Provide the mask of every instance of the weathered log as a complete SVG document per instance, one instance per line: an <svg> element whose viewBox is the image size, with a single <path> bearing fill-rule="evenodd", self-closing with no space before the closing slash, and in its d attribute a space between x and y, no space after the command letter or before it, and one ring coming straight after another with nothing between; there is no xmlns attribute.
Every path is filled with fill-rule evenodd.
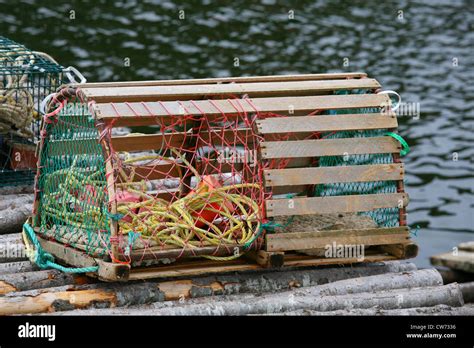
<svg viewBox="0 0 474 348"><path fill-rule="evenodd" d="M0 201L0 234L11 233L21 231L22 226L32 211L33 197L31 194L16 194L12 195L2 195Z"/></svg>
<svg viewBox="0 0 474 348"><path fill-rule="evenodd" d="M387 310L378 308L360 309L349 309L323 312L305 309L280 313L274 313L268 315L289 316L317 315L334 316L348 315L365 316L372 316L376 315L389 316L407 316L432 315L455 316L474 316L474 305L465 305L461 307L453 307L443 304L432 306L433 307L421 307L397 309L393 309Z"/></svg>
<svg viewBox="0 0 474 348"><path fill-rule="evenodd" d="M17 293L13 297L11 293L0 298L0 315L23 314L30 314L72 310L82 308L99 308L120 307L125 306L131 303L139 304L143 304L147 301L151 302L164 301L164 294L158 287L145 283L140 284L136 283L125 286L120 286L120 284L91 284L87 286L81 286L79 290L75 290L74 286L61 287L61 291L51 293L41 289ZM36 292L36 296L31 294Z"/></svg>
<svg viewBox="0 0 474 348"><path fill-rule="evenodd" d="M223 293L227 294L247 292L281 291L293 287L310 286L332 282L343 279L394 272L416 270L415 264L395 261L378 264L370 264L365 266L297 270L277 272L260 272L210 276L179 281L148 282L153 286L166 286L170 288L167 284L177 284L184 297L199 297L201 293L205 295L210 292L214 294ZM5 276L0 276L0 281L8 283L20 291L50 287L51 291L55 291L54 287L77 283L69 276L64 276L62 282L56 276L56 283L49 283L45 281L38 282L39 279L47 279L56 275L59 271L50 270L38 272L32 272L17 274L7 274L15 272L4 272ZM219 288L211 284L223 284L223 289L219 292ZM22 286L16 286L20 280ZM188 284L186 290L184 284Z"/></svg>
<svg viewBox="0 0 474 348"><path fill-rule="evenodd" d="M472 273L460 271L449 269L438 269L438 271L441 275L443 279L443 283L446 284L452 283L454 282L461 283L474 281L474 273Z"/></svg>
<svg viewBox="0 0 474 348"><path fill-rule="evenodd" d="M24 272L28 272L40 270L37 266L33 264L29 261L19 261L21 262L16 262L0 263L0 279L2 279L2 275L8 274L12 274Z"/></svg>
<svg viewBox="0 0 474 348"><path fill-rule="evenodd" d="M343 280L316 287L303 288L295 292L295 296L311 295L312 296L344 295L352 293L371 292L381 291L391 289L400 289L416 287L421 287L443 285L442 278L438 271L434 269L423 269L417 271L370 276Z"/></svg>
<svg viewBox="0 0 474 348"><path fill-rule="evenodd" d="M349 308L369 308L377 306L383 309L389 309L434 306L440 304L446 304L452 306L463 306L461 291L456 283L445 286L431 287L407 290L387 291L376 293L362 293L343 295L319 297L308 296L298 297L287 294L276 294L248 300L226 302L220 301L207 304L200 304L156 309L151 311L155 315L240 315L272 313L305 308L321 311L328 311Z"/></svg>
<svg viewBox="0 0 474 348"><path fill-rule="evenodd" d="M469 283L464 283L460 284L460 287L463 295L464 301L464 302L469 303L474 302L474 282L467 282Z"/></svg>
<svg viewBox="0 0 474 348"><path fill-rule="evenodd" d="M216 282L220 283L224 285L224 294L251 293L282 291L292 288L312 286L324 284L342 280L381 274L403 272L416 270L416 266L412 263L404 263L397 261L380 263L352 266L354 267L336 267L305 269L299 269L280 271L246 273L226 275L211 276L194 279L194 282L202 286Z"/></svg>
<svg viewBox="0 0 474 348"><path fill-rule="evenodd" d="M215 300L211 302L204 299L197 299L186 301L182 303L173 302L157 303L145 306L130 307L125 309L78 310L60 313L62 315L110 315L114 314L141 315L257 315L302 310L308 310L320 312L326 312L353 309L364 309L377 308L385 310L421 307L431 307L442 304L454 307L464 306L462 296L458 283L449 285L406 289L399 289L370 293L359 293L331 296L295 296L290 292L257 296L240 296L236 298Z"/></svg>
<svg viewBox="0 0 474 348"><path fill-rule="evenodd" d="M11 242L21 242L22 240L22 238L21 233L17 232L18 233L12 233L4 234L0 235L0 243Z"/></svg>
<svg viewBox="0 0 474 348"><path fill-rule="evenodd" d="M83 284L92 282L92 279L84 276L61 272L56 270L43 270L41 271L36 271L20 273L6 274L0 277L0 295L4 295L8 293L33 289L44 288L54 286L60 286L70 284Z"/></svg>
<svg viewBox="0 0 474 348"><path fill-rule="evenodd" d="M302 286L312 286L337 280L355 277L360 277L365 274L383 274L387 272L403 272L410 269L416 269L412 263L401 263L397 261L384 264L377 264L345 268L341 267L335 268L313 269L273 272L255 272L243 274L212 276L202 278L157 282L117 284L93 284L51 288L9 293L0 299L0 314L31 313L36 313L77 308L135 305L139 303L149 303L160 300L182 300L186 298L195 298L226 294L275 292ZM55 306L58 302L61 306Z"/></svg>
<svg viewBox="0 0 474 348"><path fill-rule="evenodd" d="M13 186L7 186L0 188L0 196L6 195L19 194L25 194L30 193L30 194L34 193L34 189L33 185L17 185Z"/></svg>

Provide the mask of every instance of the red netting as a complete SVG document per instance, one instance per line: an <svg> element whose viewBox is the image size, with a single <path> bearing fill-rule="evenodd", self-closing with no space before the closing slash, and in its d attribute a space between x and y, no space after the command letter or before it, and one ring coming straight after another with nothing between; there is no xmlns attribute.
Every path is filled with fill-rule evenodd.
<svg viewBox="0 0 474 348"><path fill-rule="evenodd" d="M113 261L134 264L145 264L150 260L172 261L181 257L200 256L227 260L238 257L250 249L259 249L263 244L263 233L277 226L265 217L266 200L292 197L335 196L395 192L397 183L334 183L314 185L299 185L289 182L274 186L264 180L264 169L275 169L357 165L394 162L391 154L312 157L291 156L263 160L261 148L264 142L285 141L294 147L300 140L372 137L383 135L384 130L331 132L283 132L275 130L264 136L259 133L259 120L294 116L258 111L250 98L240 98L192 101L121 103L107 105L116 113L105 118L94 114L95 110L92 100L86 105L84 96L76 90L69 88L61 91L53 101L63 106L45 118L44 142L38 179L39 217L42 234L100 257L107 253ZM371 217L379 225L398 224L398 208L361 212ZM337 116L340 110L315 111L303 115L316 117L320 114ZM67 108L76 104L82 105L81 112ZM356 109L352 113L368 112L363 109ZM129 126L122 129L117 124ZM136 124L147 124L137 128Z"/></svg>
<svg viewBox="0 0 474 348"><path fill-rule="evenodd" d="M228 99L228 103L235 109L235 114L226 114L211 100L207 101L220 113L207 116L196 103L190 102L200 111L199 115L191 114L182 103L178 102L182 109L182 115L174 115L167 110L164 104L158 102L169 116L156 119L156 124L145 130L154 134L138 134L134 132L117 140L112 138L113 124L104 127L101 135L109 145L110 157L113 168L113 181L109 181L115 191L115 197L111 197L110 208L116 205L119 232L118 237L110 240L124 260L131 260L130 252L134 253L134 259L141 252L144 257L150 253L177 248L190 254L205 254L209 257L227 255L236 257L257 244L264 220L264 200L270 196L263 190L263 163L258 157L258 147L263 138L257 134L256 120L260 117L258 112L245 112L242 103L252 104L251 100ZM153 148L153 150L132 151L132 149ZM125 103L135 115L131 104ZM144 108L148 108L147 103L140 103Z"/></svg>

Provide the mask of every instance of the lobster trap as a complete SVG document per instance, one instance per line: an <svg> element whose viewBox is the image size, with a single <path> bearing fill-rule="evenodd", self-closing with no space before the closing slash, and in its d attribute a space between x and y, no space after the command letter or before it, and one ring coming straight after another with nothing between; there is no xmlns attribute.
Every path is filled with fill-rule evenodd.
<svg viewBox="0 0 474 348"><path fill-rule="evenodd" d="M73 76L69 70L61 66L51 57L45 53L32 51L13 41L0 36L0 186L6 186L32 183L36 169L36 162L35 149L39 134L41 115L41 103L43 99L52 93L65 82L70 82Z"/></svg>
<svg viewBox="0 0 474 348"><path fill-rule="evenodd" d="M410 242L405 209L409 201L403 185L404 168L399 155L407 150L407 145L396 132L397 120L389 95L380 91L379 82L361 73L279 76L110 83L92 83L67 87L59 91L48 104L39 145L39 165L36 182L34 212L27 230L30 239L41 252L35 253L40 266L53 266L51 254L58 262L76 267L73 271L86 271L105 280L125 280L259 269L263 267L286 267L378 261L414 257L418 251L416 245ZM358 246L363 253L347 255L347 246Z"/></svg>

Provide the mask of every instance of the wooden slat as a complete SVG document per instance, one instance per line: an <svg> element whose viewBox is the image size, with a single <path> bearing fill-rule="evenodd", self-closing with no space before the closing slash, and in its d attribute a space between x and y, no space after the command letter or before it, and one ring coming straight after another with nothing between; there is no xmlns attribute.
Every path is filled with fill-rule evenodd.
<svg viewBox="0 0 474 348"><path fill-rule="evenodd" d="M356 138L328 139L314 140L261 142L261 150L262 158L267 159L284 158L316 157L367 154L398 153L401 148L401 144L391 137L386 136L384 137Z"/></svg>
<svg viewBox="0 0 474 348"><path fill-rule="evenodd" d="M308 267L313 266L336 265L347 265L355 263L372 263L385 261L396 260L397 258L391 255L387 255L384 253L380 253L372 255L366 255L363 260L359 260L355 257L351 258L315 258L310 256L294 255L285 255L284 263L285 267Z"/></svg>
<svg viewBox="0 0 474 348"><path fill-rule="evenodd" d="M177 263L166 265L161 265L157 267L135 268L131 269L129 280L175 277L194 276L215 274L217 273L222 274L230 272L243 271L249 271L262 269L262 267L257 264L246 262L242 259L230 261L219 261L207 262L202 260Z"/></svg>
<svg viewBox="0 0 474 348"><path fill-rule="evenodd" d="M417 256L418 252L418 247L415 243L408 241L407 242L399 244L397 244L385 245L381 247L382 250L398 258L399 259L404 259L413 258Z"/></svg>
<svg viewBox="0 0 474 348"><path fill-rule="evenodd" d="M218 174L237 172L241 171L243 167L243 163L236 163L224 162L220 163L216 160L212 159L212 160L201 161L199 160L196 161L196 168L201 175Z"/></svg>
<svg viewBox="0 0 474 348"><path fill-rule="evenodd" d="M180 148L185 146L187 142L191 137L195 137L200 140L200 145L212 144L216 146L230 144L229 146L242 145L249 145L254 144L255 136L250 129L229 129L221 131L203 131L197 135L182 132L159 134L132 134L124 136L112 136L112 145L115 151L136 151L162 149L170 147Z"/></svg>
<svg viewBox="0 0 474 348"><path fill-rule="evenodd" d="M132 151L155 150L171 147L181 147L185 144L186 134L181 132L179 133L151 134L146 134L134 135L132 134L124 136L113 136L111 140L114 151Z"/></svg>
<svg viewBox="0 0 474 348"><path fill-rule="evenodd" d="M160 259L169 259L194 256L210 255L215 256L227 256L243 250L243 247L236 244L224 244L217 246L205 246L193 248L167 248L159 247L149 248L144 250L134 251L131 252L130 257L133 261L151 260ZM124 261L128 258L123 256L120 258Z"/></svg>
<svg viewBox="0 0 474 348"><path fill-rule="evenodd" d="M396 116L393 114L389 115L376 113L370 114L334 115L328 116L324 115L308 116L280 117L274 117L256 121L259 133L262 134L273 134L307 132L318 132L341 131L380 129L387 129L396 128L398 125Z"/></svg>
<svg viewBox="0 0 474 348"><path fill-rule="evenodd" d="M303 232L277 233L266 235L266 251L273 251L301 250L314 249L323 249L328 245L333 245L334 242L337 245L365 245L363 246L393 244L406 242L409 238L408 227L395 227L393 228L384 228L362 229L325 231Z"/></svg>
<svg viewBox="0 0 474 348"><path fill-rule="evenodd" d="M404 168L403 163L396 163L392 164L361 165L351 166L319 167L264 170L265 180L265 186L270 187L302 185L308 185L334 183L380 181L403 180Z"/></svg>
<svg viewBox="0 0 474 348"><path fill-rule="evenodd" d="M290 194L298 194L300 195L308 191L308 187L304 185L299 185L295 186L282 186L276 187L272 189L272 194L274 195Z"/></svg>
<svg viewBox="0 0 474 348"><path fill-rule="evenodd" d="M95 259L83 252L75 249L71 247L66 246L55 241L47 240L37 235L37 238L41 246L45 251L54 255L56 259L73 266L78 267L92 267L98 265Z"/></svg>
<svg viewBox="0 0 474 348"><path fill-rule="evenodd" d="M104 102L132 102L201 99L227 95L229 96L242 95L246 94L250 97L304 95L309 95L321 92L328 92L336 90L365 89L372 89L379 88L380 84L374 79L366 78L362 79L329 80L313 81L266 82L258 83L244 83L193 85L169 86L145 86L92 88L82 87L82 91L88 99L99 103Z"/></svg>
<svg viewBox="0 0 474 348"><path fill-rule="evenodd" d="M256 109L260 112L271 112L285 114L292 112L294 116L305 115L316 110L367 108L375 108L390 104L390 98L385 94L362 94L360 95L340 95L267 98L239 99L237 106L236 101L232 103L227 100L215 100L211 102L207 100L189 101L177 102L171 101L159 103L155 102L140 103L136 102L128 103L98 103L93 106L96 117L107 122L115 120L113 126L150 125L160 123L162 118L169 118L170 114L176 116L184 116L188 111L190 115L200 116L204 113L209 120L222 117L222 113L233 115L237 115L236 106L243 112L253 113Z"/></svg>
<svg viewBox="0 0 474 348"><path fill-rule="evenodd" d="M460 250L456 253L450 252L438 255L431 256L430 261L432 265L437 266L447 267L456 270L472 273L474 273L474 253Z"/></svg>
<svg viewBox="0 0 474 348"><path fill-rule="evenodd" d="M123 168L127 176L130 176L131 168L133 168L135 174L132 179L133 182L136 182L144 180L154 180L168 178L176 177L180 177L180 165L172 163L164 163L160 164L154 165L149 165L127 166Z"/></svg>
<svg viewBox="0 0 474 348"><path fill-rule="evenodd" d="M262 270L262 266L253 263L249 263L242 259L238 259L230 262L222 261L207 262L202 260L196 261L177 263L169 265L163 265L156 267L136 268L132 268L130 272L129 280L165 278L168 277L185 277L216 274L223 274L233 272L240 272ZM310 267L328 265L337 265L357 263L361 262L368 263L395 260L396 257L382 253L372 255L366 255L362 261L352 258L316 258L311 256L290 254L284 254L284 267Z"/></svg>
<svg viewBox="0 0 474 348"><path fill-rule="evenodd" d="M398 207L401 201L404 207L408 205L408 194L404 193L391 193L389 194L374 194L358 195L336 196L319 197L266 200L266 206L267 216L271 217L276 216L306 215L311 214L346 213L359 212L364 212L376 209Z"/></svg>
<svg viewBox="0 0 474 348"><path fill-rule="evenodd" d="M138 86L162 86L185 85L205 84L214 83L218 84L233 83L253 82L257 83L262 82L293 81L327 80L357 78L363 78L367 76L367 73L356 72L354 73L335 73L313 74L283 75L253 76L231 77L214 78L192 79L166 80L133 81L111 82L99 82L76 85L84 88L121 87Z"/></svg>

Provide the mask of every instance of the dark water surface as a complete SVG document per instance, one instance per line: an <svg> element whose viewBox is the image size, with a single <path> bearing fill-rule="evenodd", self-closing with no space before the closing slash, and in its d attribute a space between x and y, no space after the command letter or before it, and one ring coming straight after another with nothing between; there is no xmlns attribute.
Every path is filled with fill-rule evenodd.
<svg viewBox="0 0 474 348"><path fill-rule="evenodd" d="M62 64L77 66L90 81L106 81L185 78L350 71L364 71L381 82L385 88L398 91L406 103L420 103L420 117L400 116L400 132L409 142L413 150L405 159L407 167L407 190L411 197L408 222L416 232L415 240L421 245L421 254L416 260L419 266L428 266L428 255L449 250L460 242L474 239L473 179L474 61L474 1L296 1L290 2L268 1L190 1L186 2L136 1L14 1L0 0L0 33L33 49L49 52ZM234 66L235 58L239 59L239 66ZM129 60L130 66L123 64Z"/></svg>

